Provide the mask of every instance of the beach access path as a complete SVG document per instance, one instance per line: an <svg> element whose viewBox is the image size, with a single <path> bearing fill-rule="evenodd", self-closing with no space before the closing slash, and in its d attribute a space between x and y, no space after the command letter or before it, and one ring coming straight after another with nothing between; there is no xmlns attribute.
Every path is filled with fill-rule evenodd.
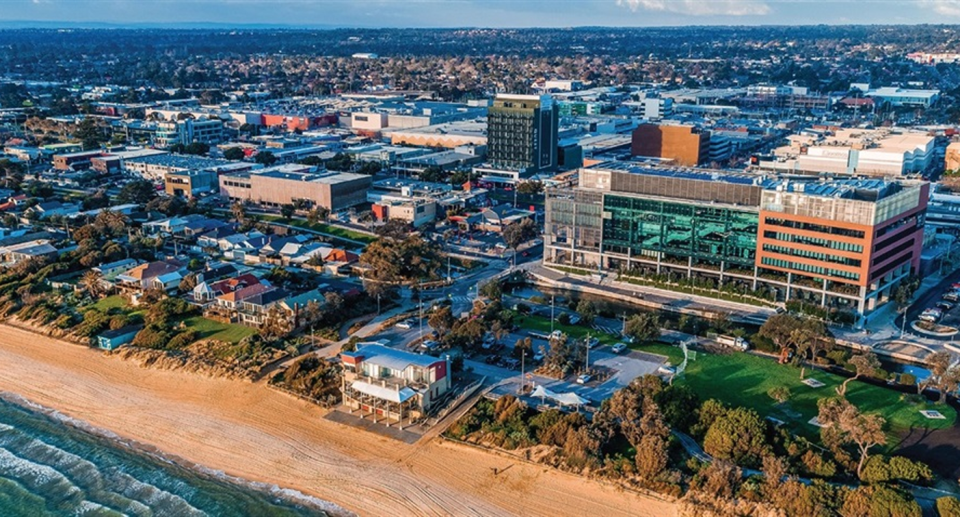
<svg viewBox="0 0 960 517"><path fill-rule="evenodd" d="M266 387L263 383L211 378L183 372L151 369L89 349L0 324L0 391L15 393L41 405L177 457L248 480L274 484L325 500L361 515L464 515L536 515L675 516L675 504L626 492L606 484L435 438L408 445L323 419L326 410Z"/></svg>

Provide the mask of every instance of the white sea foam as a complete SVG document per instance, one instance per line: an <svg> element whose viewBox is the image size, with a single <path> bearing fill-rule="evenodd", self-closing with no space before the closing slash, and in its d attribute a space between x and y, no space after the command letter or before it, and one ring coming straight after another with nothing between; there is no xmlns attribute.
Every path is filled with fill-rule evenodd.
<svg viewBox="0 0 960 517"><path fill-rule="evenodd" d="M62 474L55 469L46 465L38 464L20 457L5 448L0 447L0 475L16 480L30 491L36 494L55 494L62 500L67 500L80 494L81 490Z"/></svg>

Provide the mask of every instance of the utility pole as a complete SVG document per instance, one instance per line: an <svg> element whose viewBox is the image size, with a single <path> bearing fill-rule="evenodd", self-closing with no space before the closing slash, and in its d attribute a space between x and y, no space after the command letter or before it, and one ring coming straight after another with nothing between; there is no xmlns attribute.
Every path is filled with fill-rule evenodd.
<svg viewBox="0 0 960 517"><path fill-rule="evenodd" d="M419 282L420 287L418 290L418 306L419 336L419 340L422 341L423 335L423 326L422 303L422 278Z"/></svg>
<svg viewBox="0 0 960 517"><path fill-rule="evenodd" d="M621 336L625 335L626 327L626 314L625 312L621 314L622 322Z"/></svg>

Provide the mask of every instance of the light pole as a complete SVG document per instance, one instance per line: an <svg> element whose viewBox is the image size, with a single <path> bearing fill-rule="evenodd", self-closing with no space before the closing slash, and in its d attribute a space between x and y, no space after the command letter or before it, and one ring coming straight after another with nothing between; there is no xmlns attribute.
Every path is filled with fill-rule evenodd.
<svg viewBox="0 0 960 517"><path fill-rule="evenodd" d="M519 395L523 395L525 386L525 357L526 353L523 349L521 357L521 382L519 390Z"/></svg>
<svg viewBox="0 0 960 517"><path fill-rule="evenodd" d="M423 327L422 304L422 280L420 280L419 284L421 288L418 291L418 311L419 333L419 340L422 341L423 335Z"/></svg>
<svg viewBox="0 0 960 517"><path fill-rule="evenodd" d="M551 334L554 330L555 314L554 315L555 307L555 295L551 295Z"/></svg>
<svg viewBox="0 0 960 517"><path fill-rule="evenodd" d="M586 349L585 354L585 373L589 373L589 361L590 339L590 335L588 332L586 335L585 345Z"/></svg>

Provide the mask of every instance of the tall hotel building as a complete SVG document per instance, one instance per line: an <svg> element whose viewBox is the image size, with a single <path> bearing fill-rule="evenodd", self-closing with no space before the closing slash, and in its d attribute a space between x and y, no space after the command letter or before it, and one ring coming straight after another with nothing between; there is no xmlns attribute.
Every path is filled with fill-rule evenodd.
<svg viewBox="0 0 960 517"><path fill-rule="evenodd" d="M929 185L923 182L873 180L790 180L735 173L640 167L626 162L613 162L581 170L577 188L547 191L544 263L552 265L611 271L674 282L684 278L719 288L732 283L739 292L756 293L779 302L798 300L863 316L890 298L892 291L903 279L918 271Z"/></svg>
<svg viewBox="0 0 960 517"><path fill-rule="evenodd" d="M494 167L522 171L525 175L556 170L558 165L558 141L559 113L556 105L550 95L498 95L488 110L487 149L488 159Z"/></svg>

